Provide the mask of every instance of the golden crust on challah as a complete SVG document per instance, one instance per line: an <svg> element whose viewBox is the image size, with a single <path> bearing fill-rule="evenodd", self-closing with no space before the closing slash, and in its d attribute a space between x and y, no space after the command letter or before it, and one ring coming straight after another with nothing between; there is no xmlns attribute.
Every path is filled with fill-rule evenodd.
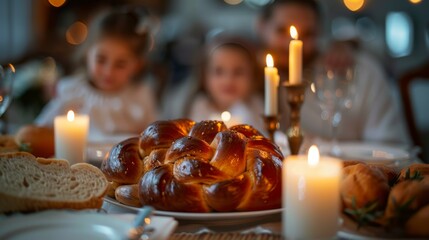
<svg viewBox="0 0 429 240"><path fill-rule="evenodd" d="M159 121L152 124L141 134L139 142L134 139L130 139L120 143L112 149L110 154L103 162L102 169L110 181L126 184L138 184L140 202L144 205L151 205L160 210L195 212L226 211L247 211L279 208L281 204L281 169L283 156L280 149L250 125L237 125L228 129L222 121L203 121L198 123L188 120L174 120L172 121ZM124 172L131 163L137 168L132 171ZM128 144L135 144L134 147L123 147ZM129 158L130 163L121 160ZM121 196L115 196L120 202ZM140 179L135 177L140 172Z"/></svg>
<svg viewBox="0 0 429 240"><path fill-rule="evenodd" d="M114 147L110 152L108 156L108 160L102 161L101 169L109 181L114 182L120 184L130 184L137 183L141 177L144 168L141 160L139 156L139 151L138 146L139 138L135 137L121 142Z"/></svg>
<svg viewBox="0 0 429 240"><path fill-rule="evenodd" d="M182 119L178 120L172 121L158 121L148 126L141 135L139 143L140 154L142 158L149 155L152 150L158 148L168 148L173 142L179 138L186 136L189 131L195 123L193 121Z"/></svg>

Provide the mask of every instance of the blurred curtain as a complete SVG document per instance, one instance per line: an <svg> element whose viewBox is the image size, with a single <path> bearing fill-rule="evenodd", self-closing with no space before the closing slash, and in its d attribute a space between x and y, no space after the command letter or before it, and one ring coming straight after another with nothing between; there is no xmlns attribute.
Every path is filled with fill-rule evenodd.
<svg viewBox="0 0 429 240"><path fill-rule="evenodd" d="M0 63L1 63L22 57L27 52L29 48L34 31L32 27L32 16L33 12L32 10L34 1L30 0L0 0Z"/></svg>

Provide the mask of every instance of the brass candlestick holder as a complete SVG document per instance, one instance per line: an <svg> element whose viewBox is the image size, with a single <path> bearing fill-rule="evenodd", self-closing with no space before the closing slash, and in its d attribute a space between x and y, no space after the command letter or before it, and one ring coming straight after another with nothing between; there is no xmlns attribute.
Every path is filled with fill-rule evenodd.
<svg viewBox="0 0 429 240"><path fill-rule="evenodd" d="M263 115L263 117L267 131L269 135L269 139L274 142L274 135L275 131L279 128L279 119L278 115L272 115L266 116L268 115Z"/></svg>
<svg viewBox="0 0 429 240"><path fill-rule="evenodd" d="M306 88L306 84L302 83L303 84L293 84L285 83L284 86L287 92L287 100L291 110L290 118L291 120L290 125L286 132L289 144L290 150L292 155L298 155L300 147L303 141L303 136L300 124L300 113L301 107L304 101Z"/></svg>

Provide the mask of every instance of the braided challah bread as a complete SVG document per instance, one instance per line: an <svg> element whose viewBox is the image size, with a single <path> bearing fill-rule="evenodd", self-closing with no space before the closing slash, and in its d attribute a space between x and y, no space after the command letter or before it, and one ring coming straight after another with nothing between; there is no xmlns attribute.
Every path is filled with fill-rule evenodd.
<svg viewBox="0 0 429 240"><path fill-rule="evenodd" d="M132 138L117 144L103 162L102 169L112 186L133 185L129 187L118 187L115 192L116 199L125 204L135 206L136 199L143 205L150 205L160 210L189 212L234 211L247 211L272 209L281 207L281 172L283 156L279 148L252 127L248 125L237 125L228 129L222 121L203 121L198 123L188 120L174 120L172 121L158 121L153 123L141 134L140 138Z"/></svg>

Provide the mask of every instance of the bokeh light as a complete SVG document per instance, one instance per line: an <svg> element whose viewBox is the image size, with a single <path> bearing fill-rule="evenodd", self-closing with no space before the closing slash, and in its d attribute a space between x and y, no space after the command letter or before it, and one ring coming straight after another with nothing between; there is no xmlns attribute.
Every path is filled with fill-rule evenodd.
<svg viewBox="0 0 429 240"><path fill-rule="evenodd" d="M415 4L419 4L422 0L408 0L412 3Z"/></svg>
<svg viewBox="0 0 429 240"><path fill-rule="evenodd" d="M224 2L230 5L237 5L243 2L243 0L224 0Z"/></svg>
<svg viewBox="0 0 429 240"><path fill-rule="evenodd" d="M386 25L385 34L387 46L389 50L391 56L396 57L403 57L408 55L411 53L413 45L413 27L411 17L407 13L403 12L389 12L386 17Z"/></svg>
<svg viewBox="0 0 429 240"><path fill-rule="evenodd" d="M231 120L231 116L232 117L230 112L226 111L225 111L221 113L221 117L222 121L227 122Z"/></svg>
<svg viewBox="0 0 429 240"><path fill-rule="evenodd" d="M60 7L67 1L65 0L48 0L51 5L55 7Z"/></svg>
<svg viewBox="0 0 429 240"><path fill-rule="evenodd" d="M76 45L80 44L86 39L88 31L87 26L82 22L78 21L74 23L67 29L66 34L66 38L67 42L71 44Z"/></svg>
<svg viewBox="0 0 429 240"><path fill-rule="evenodd" d="M365 0L343 0L344 3L347 8L351 11L356 11L360 10L363 6L365 2Z"/></svg>

